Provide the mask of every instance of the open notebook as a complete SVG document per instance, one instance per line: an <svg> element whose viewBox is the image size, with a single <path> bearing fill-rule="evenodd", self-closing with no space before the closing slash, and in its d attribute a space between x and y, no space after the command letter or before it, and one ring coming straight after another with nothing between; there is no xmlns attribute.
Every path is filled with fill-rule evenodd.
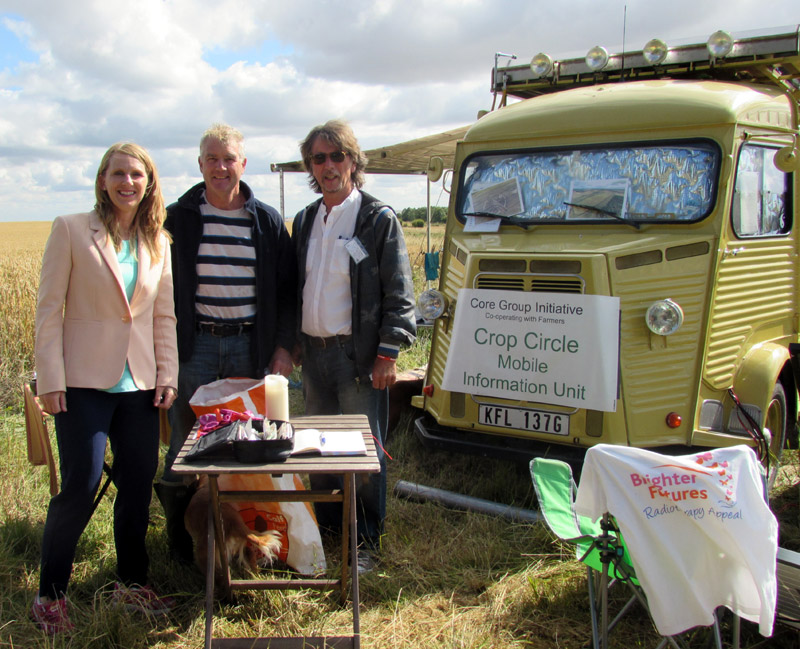
<svg viewBox="0 0 800 649"><path fill-rule="evenodd" d="M367 451L361 431L321 431L317 429L309 429L299 430L295 429L294 434L294 446L291 455L304 454L320 454L324 456L337 455L365 455Z"/></svg>

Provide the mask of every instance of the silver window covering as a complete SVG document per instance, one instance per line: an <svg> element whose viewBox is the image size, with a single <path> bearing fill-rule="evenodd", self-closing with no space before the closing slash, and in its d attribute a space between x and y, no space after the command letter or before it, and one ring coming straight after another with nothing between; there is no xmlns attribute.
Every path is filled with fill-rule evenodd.
<svg viewBox="0 0 800 649"><path fill-rule="evenodd" d="M713 145L701 143L675 145L639 146L628 148L614 148L519 152L471 157L466 170L460 195L461 214L473 212L470 193L514 178L518 179L524 210L515 218L533 221L566 220L570 207L564 204L569 201L572 182L595 181L628 181L629 187L625 217L637 221L691 221L699 219L710 212L717 182L719 155ZM612 217L596 213L592 218L613 221Z"/></svg>

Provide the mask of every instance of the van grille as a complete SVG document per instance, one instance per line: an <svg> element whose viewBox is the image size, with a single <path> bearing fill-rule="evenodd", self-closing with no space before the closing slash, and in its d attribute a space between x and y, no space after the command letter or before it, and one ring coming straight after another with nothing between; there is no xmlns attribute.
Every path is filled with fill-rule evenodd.
<svg viewBox="0 0 800 649"><path fill-rule="evenodd" d="M501 275L486 273L480 273L474 278L473 287L478 289L523 291L530 292L548 292L581 294L585 291L583 278L574 276L540 275L519 274L515 275Z"/></svg>

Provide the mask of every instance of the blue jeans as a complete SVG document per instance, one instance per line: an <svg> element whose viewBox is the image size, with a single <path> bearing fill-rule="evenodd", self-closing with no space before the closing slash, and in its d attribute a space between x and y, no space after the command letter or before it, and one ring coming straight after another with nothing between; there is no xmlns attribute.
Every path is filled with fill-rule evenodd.
<svg viewBox="0 0 800 649"><path fill-rule="evenodd" d="M199 387L220 379L236 377L255 378L255 363L251 350L251 332L222 337L199 331L195 334L194 349L190 360L179 364L178 395L169 412L170 424L172 429L169 448L165 458L165 466L161 482L166 483L182 483L182 478L171 471L172 465L195 422L196 418L189 404L189 400Z"/></svg>
<svg viewBox="0 0 800 649"><path fill-rule="evenodd" d="M363 414L367 416L376 444L381 470L379 474L370 474L367 482L357 486L356 498L358 533L359 540L377 551L380 547L380 540L384 530L387 485L385 456L383 447L388 421L388 390L375 390L371 384L359 380L352 340L342 344L324 348L316 348L303 341L303 386L306 415ZM342 514L341 506L333 503L315 503L315 510L320 526L331 531L341 530ZM310 480L312 489L343 488L341 476L312 474Z"/></svg>
<svg viewBox="0 0 800 649"><path fill-rule="evenodd" d="M89 520L94 498L101 480L107 439L113 453L112 476L117 492L114 502L114 536L117 559L117 573L119 580L126 584L146 585L149 561L145 545L153 480L158 466L159 425L158 410L153 406L154 390L115 393L83 388L68 388L66 394L68 410L55 415L56 435L60 458L61 492L50 500L42 542L40 592L42 596L59 597L66 592L78 541Z"/></svg>

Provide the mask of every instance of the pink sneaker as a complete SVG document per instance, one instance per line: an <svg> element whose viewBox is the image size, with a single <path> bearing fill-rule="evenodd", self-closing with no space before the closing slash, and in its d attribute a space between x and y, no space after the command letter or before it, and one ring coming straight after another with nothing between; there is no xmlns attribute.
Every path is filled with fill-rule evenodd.
<svg viewBox="0 0 800 649"><path fill-rule="evenodd" d="M160 597L148 586L132 586L128 587L119 582L116 582L112 596L113 601L118 605L124 606L127 610L139 612L149 615L158 616L167 614L175 605L174 599L170 597Z"/></svg>
<svg viewBox="0 0 800 649"><path fill-rule="evenodd" d="M40 601L38 594L31 608L31 616L40 629L51 635L59 633L70 632L74 629L74 625L70 622L67 610L66 599L62 598L45 603Z"/></svg>

